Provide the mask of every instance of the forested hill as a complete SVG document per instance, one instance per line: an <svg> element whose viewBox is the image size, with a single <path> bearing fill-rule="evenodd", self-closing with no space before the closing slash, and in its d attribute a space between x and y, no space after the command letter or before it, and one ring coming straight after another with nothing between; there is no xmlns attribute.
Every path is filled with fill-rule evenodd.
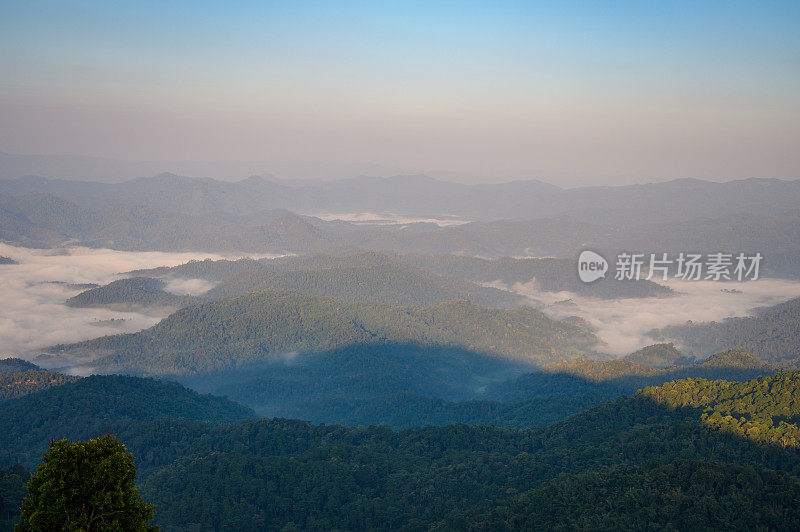
<svg viewBox="0 0 800 532"><path fill-rule="evenodd" d="M151 328L138 333L105 337L67 346L58 346L52 349L62 354L104 356L93 363L106 370L156 374L174 374L203 372L265 360L289 353L322 351L349 346L396 343L427 345L455 346L531 363L540 363L587 353L597 340L593 334L580 327L551 319L539 311L526 307L509 310L484 308L466 301L454 301L426 308L405 308L374 304L349 303L327 298L280 292L262 292L181 309Z"/></svg>
<svg viewBox="0 0 800 532"><path fill-rule="evenodd" d="M677 349L673 343L662 343L644 347L625 357L626 360L636 363L650 366L662 369L674 366L690 364L695 362L694 357L686 357Z"/></svg>
<svg viewBox="0 0 800 532"><path fill-rule="evenodd" d="M289 291L319 296L331 297L352 302L368 302L399 306L430 306L458 299L468 300L483 306L501 308L514 308L528 301L523 297L508 291L485 287L465 280L446 277L408 265L386 254L374 253L363 253L344 257L319 255L281 260L265 261L242 259L235 261L195 261L171 268L159 268L130 273L153 275L159 278L137 276L120 280L75 296L66 303L73 306L106 306L122 310L136 307L169 306L178 308L199 301L194 297L177 296L164 291L164 279L198 278L221 283L198 298L205 300L218 300L261 291Z"/></svg>
<svg viewBox="0 0 800 532"><path fill-rule="evenodd" d="M67 300L66 305L73 307L103 307L118 310L133 310L145 307L168 307L179 308L193 303L195 298L170 294L164 290L165 284L162 280L144 277L134 277L114 281L106 285L87 290Z"/></svg>
<svg viewBox="0 0 800 532"><path fill-rule="evenodd" d="M640 396L651 398L673 408L690 407L701 409L703 423L714 429L729 432L753 440L788 447L800 448L800 371L776 374L741 383L733 383L725 381L710 381L703 379L689 379L670 382L658 387L647 388L641 391Z"/></svg>
<svg viewBox="0 0 800 532"><path fill-rule="evenodd" d="M729 318L721 322L699 323L688 323L682 326L669 327L659 331L659 337L666 339L675 339L694 352L708 354L731 348L742 348L756 355L762 360L779 363L800 357L800 298L796 298L783 303L769 307L759 308L753 317Z"/></svg>
<svg viewBox="0 0 800 532"><path fill-rule="evenodd" d="M510 287L518 283L528 284L534 281L538 290L553 292L569 291L583 295L608 299L631 297L650 297L671 295L671 289L646 280L616 281L611 277L592 283L581 283L575 274L574 259L517 259L508 257L494 260L454 255L440 255L400 254L388 252L355 252L349 248L333 254L316 254L257 260L248 259L191 261L183 265L132 271L129 275L156 277L163 279L180 278L200 278L215 282L228 281L216 292L235 296L247 291L247 281L265 284L264 280L279 273L298 276L300 271L312 278L324 275L331 276L334 270L349 270L367 269L371 271L385 269L389 271L388 281L398 277L392 290L415 288L421 289L425 284L435 283L438 291L470 293L473 300L496 306L515 304L519 300L505 294L502 299L496 290L482 289L476 285L500 281ZM314 288L316 296L329 280L322 280L319 288L304 279L302 284L297 279L290 282L303 290ZM350 286L358 294L366 291ZM326 273L311 274L320 270ZM424 279L404 279L411 277Z"/></svg>
<svg viewBox="0 0 800 532"><path fill-rule="evenodd" d="M8 357L10 358L0 358L0 375L18 373L42 369L35 364L19 358Z"/></svg>
<svg viewBox="0 0 800 532"><path fill-rule="evenodd" d="M58 372L37 369L19 372L9 373L4 373L0 372L0 402L12 399L50 388L56 386L76 381L78 377L63 374Z"/></svg>
<svg viewBox="0 0 800 532"><path fill-rule="evenodd" d="M192 260L186 263L172 267L162 266L157 268L134 270L126 273L127 275L143 277L154 277L163 279L174 278L198 278L216 282L220 282L237 273L259 270L266 267L264 262L249 258L243 258L235 260L217 259Z"/></svg>
<svg viewBox="0 0 800 532"><path fill-rule="evenodd" d="M484 283L499 281L510 287L518 283L527 284L534 280L537 289L548 292L568 291L582 295L607 299L667 296L673 292L669 288L644 279L627 281L616 280L610 275L595 282L589 283L580 282L576 274L576 259L568 258L517 258L505 257L496 259L442 254L409 254L401 256L403 260L416 266L444 275Z"/></svg>
<svg viewBox="0 0 800 532"><path fill-rule="evenodd" d="M73 439L95 436L122 424L138 423L166 420L219 424L238 421L255 416L249 408L224 398L200 394L176 384L149 379L114 375L87 377L4 402L0 408L0 465L11 464L21 461L30 466L44 451L50 439L68 438Z"/></svg>
<svg viewBox="0 0 800 532"><path fill-rule="evenodd" d="M752 467L692 460L679 460L667 465L617 466L580 474L563 475L521 495L495 505L468 512L455 512L432 528L437 531L454 530L474 531L551 530L640 530L645 522L651 527L672 530L783 530L800 528L800 518L795 501L800 500L800 482L796 477Z"/></svg>
<svg viewBox="0 0 800 532"><path fill-rule="evenodd" d="M383 256L375 255L348 267L331 267L316 269L301 269L275 272L270 269L262 269L235 274L206 294L207 298L218 299L239 296L250 292L267 290L290 291L319 296L326 296L351 302L373 302L396 306L429 306L459 299L472 301L478 305L490 307L511 308L522 305L526 299L511 292L485 287L463 280L444 277L395 261Z"/></svg>
<svg viewBox="0 0 800 532"><path fill-rule="evenodd" d="M17 358L0 359L0 402L18 397L77 380L79 378L52 371L44 370L33 363Z"/></svg>
<svg viewBox="0 0 800 532"><path fill-rule="evenodd" d="M526 431L483 426L452 425L394 432L385 427L349 428L281 419L248 421L214 428L192 421L231 410L223 404L213 407L202 396L192 395L187 402L181 388L144 379L97 376L13 401L15 411L0 410L4 431L0 434L1 464L24 463L31 467L50 437L88 438L99 431L114 430L136 458L142 494L157 507L156 522L165 530L205 529L230 530L277 529L395 529L462 528L470 523L501 529L539 525L627 526L635 516L660 527L781 527L800 516L799 490L800 456L796 442L783 436L797 430L796 407L800 402L800 373L786 373L738 384L691 380L675 382L600 405L548 427ZM12 494L24 476L19 470L1 470ZM783 431L777 440L759 426L769 419ZM228 418L247 413L237 409Z"/></svg>

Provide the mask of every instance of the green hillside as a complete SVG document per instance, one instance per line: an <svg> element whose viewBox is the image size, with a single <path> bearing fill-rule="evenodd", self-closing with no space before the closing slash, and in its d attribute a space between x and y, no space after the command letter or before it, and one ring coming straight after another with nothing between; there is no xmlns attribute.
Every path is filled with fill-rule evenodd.
<svg viewBox="0 0 800 532"><path fill-rule="evenodd" d="M661 338L677 340L689 350L706 355L727 349L742 348L769 362L785 362L800 357L800 298L796 298L783 303L769 307L758 309L753 317L729 318L721 322L699 323L689 323L685 325L665 328L658 332Z"/></svg>
<svg viewBox="0 0 800 532"><path fill-rule="evenodd" d="M43 390L52 387L76 381L78 377L67 375L53 371L39 370L38 369L19 372L9 373L4 373L0 372L0 402Z"/></svg>
<svg viewBox="0 0 800 532"><path fill-rule="evenodd" d="M713 429L729 432L756 441L765 442L786 447L800 447L800 372L777 374L742 383L734 383L723 381L708 381L704 379L690 379L667 383L660 387L646 388L640 393L672 408L687 407L702 409L702 421Z"/></svg>
<svg viewBox="0 0 800 532"><path fill-rule="evenodd" d="M575 508L574 517L625 527L623 507L634 515L647 515L654 527L683 523L742 526L764 518L775 526L798 514L797 475L800 470L800 456L793 447L760 446L747 439L733 438L704 424L696 409L673 409L647 395L641 394L597 407L545 429L523 431L460 425L393 432L383 429L345 429L278 420L245 425L197 448L188 456L161 469L144 481L143 492L159 507L162 523L170 523L173 529L211 523L223 530L292 526L303 529L427 528L446 519L457 530L466 510L491 517L506 511L512 524L530 518L528 505L518 508L516 500L493 511L485 508L523 493L539 502L546 493L554 496L537 514L547 520L569 519L571 514L545 515L546 510ZM665 509L680 507L682 512L654 512L653 502L671 497ZM752 516L735 515L735 508L753 508ZM573 481L558 478L562 474L585 475ZM706 498L692 502L688 498L702 491ZM618 512L613 503L628 501ZM240 452L236 450L238 442L248 442ZM787 377L797 383L797 374Z"/></svg>
<svg viewBox="0 0 800 532"><path fill-rule="evenodd" d="M174 374L202 372L266 360L282 354L300 352L316 352L358 345L398 343L460 347L530 363L543 363L554 359L569 358L588 352L596 338L583 328L550 319L539 311L525 306L511 310L489 309L464 301L454 301L426 308L405 308L374 304L341 302L333 299L281 292L262 292L181 309L151 328L138 333L105 337L67 346L59 346L54 349L63 354L104 357L94 363L107 370L120 370L154 374Z"/></svg>
<svg viewBox="0 0 800 532"><path fill-rule="evenodd" d="M427 269L442 275L467 279L474 282L487 282L500 281L508 285L519 283L526 284L535 279L537 289L548 292L556 292L567 291L590 297L598 297L607 299L666 296L672 293L671 289L648 280L622 281L617 280L611 275L592 283L582 283L576 273L577 259L553 258L516 258L506 257L495 259L443 254L435 255L409 254L402 256L403 260L418 267Z"/></svg>
<svg viewBox="0 0 800 532"><path fill-rule="evenodd" d="M42 369L35 364L19 358L10 357L0 359L0 374L7 374L18 373Z"/></svg>
<svg viewBox="0 0 800 532"><path fill-rule="evenodd" d="M648 365L657 368L662 369L678 365L685 365L694 362L694 358L686 357L671 343L662 343L644 347L625 357L628 360L635 363Z"/></svg>
<svg viewBox="0 0 800 532"><path fill-rule="evenodd" d="M469 300L480 306L510 308L522 305L525 301L523 297L498 289L483 287L467 281L443 277L394 261L372 261L372 264L347 267L332 267L321 269L284 271L276 272L264 269L235 274L207 293L206 297L214 299L230 298L251 292L268 290L297 292L311 295L329 297L351 302L372 302L395 306L429 306L458 299Z"/></svg>
<svg viewBox="0 0 800 532"><path fill-rule="evenodd" d="M228 423L251 417L253 413L250 409L226 399L197 393L174 383L124 376L91 376L4 402L0 411L0 425L5 429L0 432L0 465L21 462L29 464L44 452L47 442L54 438L80 439L98 435L126 424L166 420L191 422Z"/></svg>
<svg viewBox="0 0 800 532"><path fill-rule="evenodd" d="M66 305L73 307L102 307L117 310L131 310L146 307L172 307L177 308L185 306L194 301L192 297L173 295L164 290L165 283L161 280L144 277L134 277L117 280L105 285L87 290L67 300Z"/></svg>
<svg viewBox="0 0 800 532"><path fill-rule="evenodd" d="M280 529L460 529L473 525L493 529L540 527L636 528L642 519L659 528L786 528L800 515L800 450L792 443L772 443L749 430L732 432L733 422L713 424L714 412L724 419L776 417L797 430L796 408L800 371L738 384L693 380L679 381L600 405L543 429L517 430L459 424L393 432L386 427L350 428L281 419L247 421L234 425L208 426L190 420L209 417L208 399L194 394L187 412L181 388L171 385L143 379L94 377L39 393L13 401L19 409L10 416L3 410L2 464L31 464L50 437L85 438L97 431L114 430L136 458L143 497L157 506L156 521L164 530L208 529L225 530ZM19 468L14 479L0 485L3 501L19 492ZM115 393L100 393L109 382ZM248 414L240 409L226 419Z"/></svg>
<svg viewBox="0 0 800 532"><path fill-rule="evenodd" d="M591 407L646 387L684 378L720 378L744 380L776 372L779 368L763 364L757 369L748 364L739 364L725 353L719 354L719 363L686 365L662 370L624 360L600 362L581 359L547 366L534 370L529 366L463 349L405 344L348 346L315 354L297 354L258 364L245 365L226 371L180 377L180 382L193 389L229 397L254 409L259 415L302 419L314 422L337 423L352 426L386 424L395 428L456 423L481 423L517 428L547 425Z"/></svg>
<svg viewBox="0 0 800 532"><path fill-rule="evenodd" d="M644 522L654 529L681 530L764 530L797 529L800 525L797 503L800 498L800 481L795 477L756 468L688 460L680 460L668 465L648 467L619 466L588 473L559 477L509 501L473 512L455 512L432 530L642 530Z"/></svg>

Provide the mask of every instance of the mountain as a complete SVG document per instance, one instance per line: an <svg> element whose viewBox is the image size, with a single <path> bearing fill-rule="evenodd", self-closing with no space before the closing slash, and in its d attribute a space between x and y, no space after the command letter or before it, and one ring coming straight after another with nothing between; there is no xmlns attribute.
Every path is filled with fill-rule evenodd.
<svg viewBox="0 0 800 532"><path fill-rule="evenodd" d="M76 344L54 348L59 355L103 357L92 363L109 371L131 371L152 374L206 372L269 359L295 352L317 352L349 346L396 343L410 343L429 346L455 346L530 363L539 363L556 358L569 358L589 351L597 339L584 328L553 320L528 306L511 310L487 309L466 301L453 301L426 308L407 308L365 303L349 303L328 298L281 292L262 292L181 309L151 328L138 333L104 337Z"/></svg>
<svg viewBox="0 0 800 532"><path fill-rule="evenodd" d="M296 528L391 529L406 527L426 528L470 512L500 513L507 504L511 524L533 511L546 520L568 519L583 514L588 519L621 519L629 508L635 516L663 498L671 500L664 508L683 502L682 512L647 513L649 523L752 523L762 516L780 524L797 513L798 453L796 446L763 446L748 438L733 437L702 422L700 412L691 408L677 410L645 393L596 407L545 429L517 431L481 426L452 425L394 433L383 428L355 429L312 425L283 420L259 421L221 432L197 445L190 444L191 453L144 478L142 493L158 507L160 523L177 528L212 523L219 529L279 528L291 522ZM538 489L553 494L546 506L515 508L517 493L524 499ZM580 513L550 514L557 507L580 508ZM569 482L562 474L581 475L585 483ZM706 494L702 501L689 501L693 489ZM741 508L753 508L754 515L742 515ZM797 373L783 377L796 383ZM567 501L563 498L571 492L576 496ZM559 484L565 491L553 492ZM689 492L675 492L683 486Z"/></svg>
<svg viewBox="0 0 800 532"><path fill-rule="evenodd" d="M702 355L729 349L742 348L756 355L763 360L777 363L784 362L788 363L800 356L800 343L797 338L800 327L800 297L774 306L757 309L754 316L735 318L728 318L721 322L699 323L690 322L684 325L664 328L656 332L659 338L674 340L688 349Z"/></svg>
<svg viewBox="0 0 800 532"><path fill-rule="evenodd" d="M770 365L752 354L742 349L733 349L728 351L717 353L709 357L700 364L703 367L733 367L749 369L761 369L769 367Z"/></svg>
<svg viewBox="0 0 800 532"><path fill-rule="evenodd" d="M4 256L0 256L0 265L13 265L20 264L15 260Z"/></svg>
<svg viewBox="0 0 800 532"><path fill-rule="evenodd" d="M656 287L643 283L626 286L611 279L580 287L572 274L574 258L580 250L588 248L601 251L610 257L619 250L652 252L703 251L707 252L757 250L765 256L763 274L796 277L797 272L790 262L797 252L797 242L800 237L800 217L795 209L779 212L725 214L717 218L690 216L679 221L655 223L645 217L627 226L601 223L599 219L563 214L511 220L478 221L452 226L440 226L433 223L411 223L377 226L367 226L300 215L278 208L266 211L262 203L250 213L243 207L230 212L200 210L202 214L185 214L164 204L164 210L151 206L109 205L104 199L91 207L47 193L32 193L18 196L0 196L0 240L29 246L52 247L68 243L128 250L195 251L237 253L329 252L350 248L437 255L444 254L490 257L518 256L527 257L561 257L562 262L544 262L537 265L497 265L509 268L509 273L526 267L538 274L539 282L547 287L566 286L589 295L604 297L616 291L636 295L659 291ZM475 276L481 265L457 264L460 270ZM156 195L167 203L177 194L163 190ZM434 267L438 258L426 261ZM182 187L180 179L174 186Z"/></svg>
<svg viewBox="0 0 800 532"><path fill-rule="evenodd" d="M266 416L298 418L314 422L339 423L351 426L387 424L392 427L443 425L451 423L486 424L505 427L524 428L549 424L601 403L646 387L684 378L726 379L740 381L778 372L781 368L739 357L718 354L716 364L692 364L659 369L625 360L600 362L583 360L550 365L533 370L529 366L460 348L422 346L410 344L351 346L315 354L297 354L275 360L207 374L179 376L180 382L193 389L232 398Z"/></svg>
<svg viewBox="0 0 800 532"><path fill-rule="evenodd" d="M44 370L35 364L16 358L0 359L0 402L68 383L73 382L78 378L57 372Z"/></svg>
<svg viewBox="0 0 800 532"><path fill-rule="evenodd" d="M442 295L438 301L421 303L424 293L412 297L419 304L428 304L446 299L465 298L490 306L517 306L522 298L484 285L498 283L511 288L518 284L529 286L535 285L538 290L554 292L570 291L586 296L613 299L623 297L650 297L671 295L672 291L668 288L646 280L617 281L610 277L594 283L581 283L575 274L573 261L566 259L517 259L506 257L494 260L468 256L404 254L389 252L356 252L348 248L330 253L280 257L275 259L204 260L196 261L168 268L164 267L128 272L129 275L158 277L162 279L199 278L222 283L213 293L231 295L244 293L251 286L270 287L269 283L259 281L260 277L271 278L276 290L286 282L287 289L305 292L304 283L316 284L318 275L334 276L338 270L370 269L380 276L382 268L386 270L386 280L375 279L370 282L391 285L393 290L426 290L420 283L439 285L434 291L446 290L449 296ZM309 293L349 298L348 292L334 285L330 290L316 290ZM301 282L297 280L278 281L276 274L299 275L298 271L315 279ZM369 289L352 286L349 290L353 293L377 293L384 289L375 287ZM321 284L331 283L328 279Z"/></svg>
<svg viewBox="0 0 800 532"><path fill-rule="evenodd" d="M227 401L190 394L177 385L124 377L93 377L12 401L13 415L1 409L0 463L33 465L50 437L84 437L111 428L135 457L142 496L157 507L156 521L164 530L195 529L239 530L295 528L306 529L365 529L499 527L602 525L625 527L646 517L648 525L665 527L787 525L800 514L798 503L800 463L796 421L800 373L793 371L738 384L694 379L673 382L599 405L548 427L524 430L458 424L393 432L386 427L351 428L283 419L253 420L219 426L193 422L196 418L248 415ZM3 500L18 495L23 469L1 471Z"/></svg>
<svg viewBox="0 0 800 532"><path fill-rule="evenodd" d="M456 347L423 346L410 344L350 346L314 354L295 354L274 360L209 374L181 376L178 381L190 388L217 395L224 395L249 406L263 416L296 418L319 422L359 425L385 424L396 427L457 422L488 422L505 412L503 405L477 401L486 398L485 388L491 383L499 385L507 379L531 370L531 366ZM532 420L537 424L544 424L549 418L544 415Z"/></svg>
<svg viewBox="0 0 800 532"><path fill-rule="evenodd" d="M648 365L656 368L663 369L674 366L685 365L693 363L694 357L686 357L671 343L663 343L644 347L626 356L625 359L635 363ZM734 365L738 361L730 360L730 365Z"/></svg>
<svg viewBox="0 0 800 532"><path fill-rule="evenodd" d="M81 308L96 307L110 308L116 310L130 310L151 307L168 307L179 308L192 303L194 298L186 296L178 296L164 291L165 284L162 280L144 277L134 277L114 281L106 285L90 289L70 298L65 302L68 306Z"/></svg>
<svg viewBox="0 0 800 532"><path fill-rule="evenodd" d="M20 503L27 495L27 483L30 477L30 473L22 466L18 464L10 467L0 467L0 527L4 530L12 530L15 523L15 518L19 516Z"/></svg>
<svg viewBox="0 0 800 532"><path fill-rule="evenodd" d="M43 453L50 439L84 439L124 425L165 420L189 422L228 423L252 417L254 413L250 409L224 398L202 395L176 384L141 378L111 375L88 377L3 402L0 412L0 425L5 428L0 433L0 464L22 462L32 465Z"/></svg>
<svg viewBox="0 0 800 532"><path fill-rule="evenodd" d="M183 264L171 267L164 266L150 269L131 270L127 275L142 277L154 277L162 279L193 279L198 278L216 282L222 281L237 273L248 272L264 268L262 262L248 258L244 258L236 260L214 260L210 259L198 260L192 260Z"/></svg>
<svg viewBox="0 0 800 532"><path fill-rule="evenodd" d="M29 177L0 181L0 194L52 193L87 207L99 208L117 204L137 205L195 215L217 211L237 214L280 208L311 215L330 213L391 213L409 215L452 215L475 220L539 217L567 215L581 220L616 226L627 226L651 223L677 222L701 216L716 217L743 213L776 214L793 209L800 203L800 182L774 179L749 179L720 183L691 179L685 179L642 185L564 189L532 180L491 185L465 185L437 180L426 176L398 176L387 178L363 177L330 181L289 181L255 177L236 182L221 181L205 178L189 178L169 173L117 183L93 183Z"/></svg>
<svg viewBox="0 0 800 532"><path fill-rule="evenodd" d="M113 249L178 251L182 250L229 251L281 251L285 249L302 251L339 245L337 240L301 217L284 211L260 213L243 220L230 216L207 215L197 216L163 211L152 207L122 206L95 208L84 207L49 194L30 194L21 196L0 196L0 240L35 247L52 247L65 244L80 244L92 247L104 247Z"/></svg>
<svg viewBox="0 0 800 532"><path fill-rule="evenodd" d="M5 373L0 373L0 402L12 399L76 381L78 377L67 375L57 372L38 369Z"/></svg>
<svg viewBox="0 0 800 532"><path fill-rule="evenodd" d="M486 283L499 282L511 287L517 284L532 285L538 290L549 292L558 292L567 291L586 296L610 299L634 297L647 297L666 296L672 293L669 288L647 280L618 281L611 275L592 283L582 283L576 275L576 260L552 258L517 258L505 257L497 259L452 255L435 255L409 254L403 256L403 260L422 268L426 268L439 274L467 279L474 282Z"/></svg>
<svg viewBox="0 0 800 532"><path fill-rule="evenodd" d="M29 371L41 370L41 368L35 364L22 359L9 357L0 359L0 375L4 375L22 373Z"/></svg>
<svg viewBox="0 0 800 532"><path fill-rule="evenodd" d="M704 379L691 379L674 381L663 385L642 390L641 395L655 400L672 408L696 408L702 411L701 417L703 424L715 430L732 433L749 440L796 448L800 445L800 428L797 423L800 418L800 404L797 399L800 388L800 371L765 376L746 382L708 381Z"/></svg>
<svg viewBox="0 0 800 532"><path fill-rule="evenodd" d="M234 274L206 294L206 298L217 299L228 298L259 291L287 291L334 298L350 302L372 302L395 306L429 306L459 299L468 300L478 305L490 307L510 308L522 305L526 300L522 297L503 290L485 287L463 280L445 277L405 264L386 255L374 253L366 253L346 258L347 264L342 264L343 258L325 257L322 264L309 264L313 259L288 259L271 263L260 263L263 267Z"/></svg>

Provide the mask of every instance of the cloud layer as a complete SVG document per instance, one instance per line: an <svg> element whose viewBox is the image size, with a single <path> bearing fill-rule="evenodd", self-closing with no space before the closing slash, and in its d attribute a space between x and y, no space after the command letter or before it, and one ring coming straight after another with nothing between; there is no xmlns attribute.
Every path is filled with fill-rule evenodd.
<svg viewBox="0 0 800 532"><path fill-rule="evenodd" d="M688 320L697 321L719 321L728 317L750 315L755 307L773 305L800 295L800 282L762 278L757 281L741 283L724 283L709 281L685 281L673 280L665 283L678 293L674 296L665 298L633 298L613 300L606 300L583 297L569 292L552 293L539 290L535 282L516 284L506 288L529 298L533 304L555 317L580 316L592 326L603 343L597 349L619 356L623 356L656 341L647 334L654 329L683 324ZM735 293L722 291L736 289ZM492 284L497 287L502 287L497 283Z"/></svg>
<svg viewBox="0 0 800 532"><path fill-rule="evenodd" d="M228 258L219 255L195 253L130 252L76 247L53 250L37 250L12 246L0 243L0 256L12 257L19 265L0 265L0 293L2 297L0 308L0 358L10 356L33 357L45 348L60 343L76 342L105 335L136 331L154 325L162 317L133 312L116 312L103 309L78 309L65 306L66 299L80 292L82 288L73 286L72 283L91 283L104 284L123 277L122 272L165 265L169 266L181 264L193 259ZM179 293L200 293L208 288L208 284L197 280L183 280L170 283L167 289Z"/></svg>

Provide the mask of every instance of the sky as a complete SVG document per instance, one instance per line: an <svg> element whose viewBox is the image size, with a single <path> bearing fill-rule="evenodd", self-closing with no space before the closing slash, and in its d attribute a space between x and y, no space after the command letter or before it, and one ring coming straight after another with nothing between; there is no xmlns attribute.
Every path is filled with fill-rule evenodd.
<svg viewBox="0 0 800 532"><path fill-rule="evenodd" d="M563 185L632 183L687 177L721 180L755 177L800 178L800 2L674 1L669 2L473 1L446 2L230 1L125 2L6 0L0 3L0 152L23 154L73 154L133 161L207 161L263 164L265 172L290 166L385 169L386 173L422 173L467 182L536 178Z"/></svg>

